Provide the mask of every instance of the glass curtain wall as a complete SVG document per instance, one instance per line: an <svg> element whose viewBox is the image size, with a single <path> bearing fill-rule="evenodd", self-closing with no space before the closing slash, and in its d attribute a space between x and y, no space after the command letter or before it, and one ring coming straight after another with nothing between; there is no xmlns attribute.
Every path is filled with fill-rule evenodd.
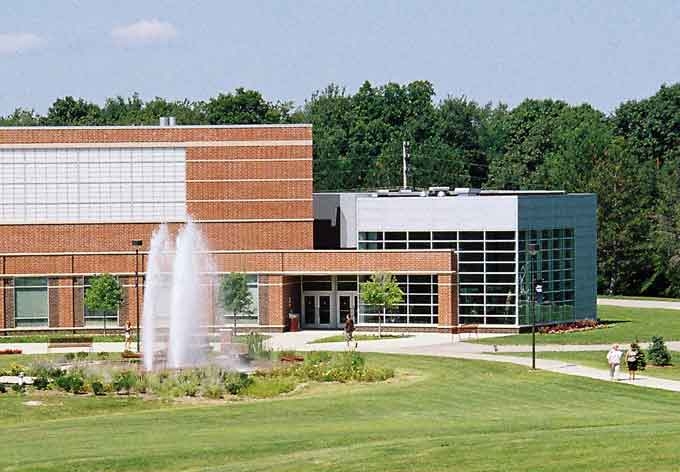
<svg viewBox="0 0 680 472"><path fill-rule="evenodd" d="M571 227L558 229L519 231L519 253L520 319L520 325L532 324L532 304L535 300L535 284L537 280L541 281L544 294L542 304L533 306L537 324L574 321L575 317L574 306L574 231ZM538 249L535 255L531 255L528 249L530 243L536 244Z"/></svg>
<svg viewBox="0 0 680 472"><path fill-rule="evenodd" d="M386 314L382 324L438 325L438 287L436 275L396 275L395 277L400 288L404 294L403 302L397 305ZM368 324L378 324L382 315L382 310L360 302L358 317L359 323ZM363 275L358 278L360 283L368 281L371 276Z"/></svg>
<svg viewBox="0 0 680 472"><path fill-rule="evenodd" d="M459 305L459 322L464 324L515 325L517 320L516 311L516 279L517 275L516 246L516 233L512 231L438 231L432 232L413 231L409 232L359 232L358 249L451 249L456 251L458 259Z"/></svg>

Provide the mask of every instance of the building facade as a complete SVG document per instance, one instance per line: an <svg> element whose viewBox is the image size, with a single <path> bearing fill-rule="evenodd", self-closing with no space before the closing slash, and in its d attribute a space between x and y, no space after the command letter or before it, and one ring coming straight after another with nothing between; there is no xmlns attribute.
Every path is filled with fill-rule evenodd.
<svg viewBox="0 0 680 472"><path fill-rule="evenodd" d="M516 330L528 323L530 282L540 277L545 281L547 302L538 308L542 322L593 317L595 294L595 196L558 194L458 195L447 191L441 199L425 193L399 194L312 194L312 130L310 125L264 125L260 126L199 126L0 128L0 334L39 330L100 330L139 322L150 236L160 223L167 223L172 234L191 217L205 235L216 266L215 280L231 272L246 272L255 303L254 313L236 320L250 329L279 331L289 328L289 314L297 314L303 328L339 328L347 314L354 316L360 329L376 326L379 315L359 301L360 283L377 271L394 273L406 297L381 323L393 329L447 331L461 323L474 323L490 329ZM125 291L124 302L117 314L89 313L82 302L91 276L108 272L118 277ZM215 327L232 325L232 315L216 305L211 316ZM527 255L530 242L541 246L537 256ZM132 240L144 243L136 252Z"/></svg>

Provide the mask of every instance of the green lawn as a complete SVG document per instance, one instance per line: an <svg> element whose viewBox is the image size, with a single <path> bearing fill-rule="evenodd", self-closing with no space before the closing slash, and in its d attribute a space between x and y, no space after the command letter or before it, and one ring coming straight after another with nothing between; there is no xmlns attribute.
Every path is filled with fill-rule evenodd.
<svg viewBox="0 0 680 472"><path fill-rule="evenodd" d="M76 339L79 338L88 337L93 338L93 342L120 342L124 341L124 335L120 334L103 335L97 334L98 335L81 334L77 335L67 334L63 335L58 333L47 335L19 335L15 336L11 335L0 335L0 343L47 343L50 338L68 338L72 337ZM132 340L135 341L136 337L132 335Z"/></svg>
<svg viewBox="0 0 680 472"><path fill-rule="evenodd" d="M579 332L556 334L536 334L536 342L542 344L605 344L618 343L627 344L637 339L641 342L651 341L651 336L660 335L667 341L680 340L680 311L676 310L628 308L611 306L598 306L598 315L600 319L610 322L609 327ZM531 343L531 333L482 339L476 341L481 343L502 345Z"/></svg>
<svg viewBox="0 0 680 472"><path fill-rule="evenodd" d="M413 336L408 335L404 335L384 334L380 337L376 335L371 335L360 334L352 336L355 341L373 341L404 338ZM317 339L308 343L311 344L324 343L341 342L345 341L344 335L336 335Z"/></svg>
<svg viewBox="0 0 680 472"><path fill-rule="evenodd" d="M589 351L567 352L553 352L536 352L537 358L560 360L571 363L592 367L604 369L608 369L606 358L607 351ZM670 366L658 367L648 363L645 371L639 371L639 375L663 378L675 380L680 380L680 362ZM500 352L497 354L509 355L521 357L531 357L531 352L515 353ZM680 361L680 352L671 352L673 360ZM621 368L621 372L627 372L627 368L624 362ZM622 349L626 350L628 346L622 346Z"/></svg>
<svg viewBox="0 0 680 472"><path fill-rule="evenodd" d="M101 398L45 395L43 406L28 407L22 403L29 398L8 394L0 395L0 470L31 471L152 471L192 470L197 471L426 471L463 470L467 472L490 471L676 471L680 460L680 394L537 371L514 365L439 358L370 355L368 361L392 366L402 373L402 380L380 384L311 386L291 396L273 400L176 406L122 397Z"/></svg>

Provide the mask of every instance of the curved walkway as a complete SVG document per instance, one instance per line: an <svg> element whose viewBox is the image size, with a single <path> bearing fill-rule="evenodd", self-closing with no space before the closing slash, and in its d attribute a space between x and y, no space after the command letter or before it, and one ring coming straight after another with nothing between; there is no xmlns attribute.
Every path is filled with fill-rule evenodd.
<svg viewBox="0 0 680 472"><path fill-rule="evenodd" d="M604 305L635 308L650 308L663 309L680 310L680 302L649 300L629 299L599 298L597 298L597 305Z"/></svg>
<svg viewBox="0 0 680 472"><path fill-rule="evenodd" d="M403 338L393 338L376 341L359 341L357 351L364 352L432 356L510 363L530 367L532 358L498 354L491 354L494 346L465 342L446 334L422 333ZM344 342L309 344L310 341L324 337L341 334L341 331L302 331L295 333L282 333L273 335L268 341L270 348L277 350L313 351L317 350L334 351L342 351L347 348ZM598 380L610 381L608 368L598 369L557 360L538 359L535 364L538 369L569 375L592 378ZM637 378L634 382L627 381L627 375L620 373L619 382L644 387L680 392L680 381L649 377L639 372ZM565 351L608 350L611 345L537 345L537 352L561 350ZM531 346L523 345L521 346L498 346L499 352L531 352ZM680 348L680 342L668 343L670 349Z"/></svg>

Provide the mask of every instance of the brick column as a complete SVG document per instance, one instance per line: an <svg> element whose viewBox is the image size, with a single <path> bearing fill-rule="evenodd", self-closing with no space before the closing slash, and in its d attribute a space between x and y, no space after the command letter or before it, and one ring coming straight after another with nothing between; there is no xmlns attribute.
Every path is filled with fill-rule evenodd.
<svg viewBox="0 0 680 472"><path fill-rule="evenodd" d="M121 304L120 309L119 322L120 326L125 326L125 322L129 320L133 328L136 327L137 318L136 320L136 296L135 279L134 275L129 277L119 277L123 292L123 301ZM143 297L142 288L142 281L140 275L139 298L139 302L140 318L141 314ZM140 320L140 327L141 325L141 318Z"/></svg>
<svg viewBox="0 0 680 472"><path fill-rule="evenodd" d="M50 291L56 292L56 312L55 317L57 322L56 326L61 327L71 327L74 323L73 315L72 284L72 278L63 278L59 279L55 279L55 289L50 288ZM52 307L50 304L50 326L52 327L52 321L53 317L52 312ZM50 300L52 299L50 295Z"/></svg>
<svg viewBox="0 0 680 472"><path fill-rule="evenodd" d="M5 279L4 282L4 312L0 312L0 316L2 316L4 323L5 328L15 328L14 313L15 293L13 280Z"/></svg>
<svg viewBox="0 0 680 472"><path fill-rule="evenodd" d="M259 297L260 311L260 325L285 325L287 316L287 299L284 299L284 294L283 285L284 277L279 275L260 275Z"/></svg>
<svg viewBox="0 0 680 472"><path fill-rule="evenodd" d="M85 294L84 285L84 277L77 277L72 280L75 280L75 298L74 302L75 308L75 327L84 327L84 292Z"/></svg>
<svg viewBox="0 0 680 472"><path fill-rule="evenodd" d="M59 279L53 278L48 278L48 326L52 328L53 327L59 327L60 316L59 309L60 309L59 302L59 294L60 290L59 285Z"/></svg>
<svg viewBox="0 0 680 472"><path fill-rule="evenodd" d="M457 287L455 283L455 275L449 274L438 274L438 322L439 326L454 326L458 324L457 291Z"/></svg>

